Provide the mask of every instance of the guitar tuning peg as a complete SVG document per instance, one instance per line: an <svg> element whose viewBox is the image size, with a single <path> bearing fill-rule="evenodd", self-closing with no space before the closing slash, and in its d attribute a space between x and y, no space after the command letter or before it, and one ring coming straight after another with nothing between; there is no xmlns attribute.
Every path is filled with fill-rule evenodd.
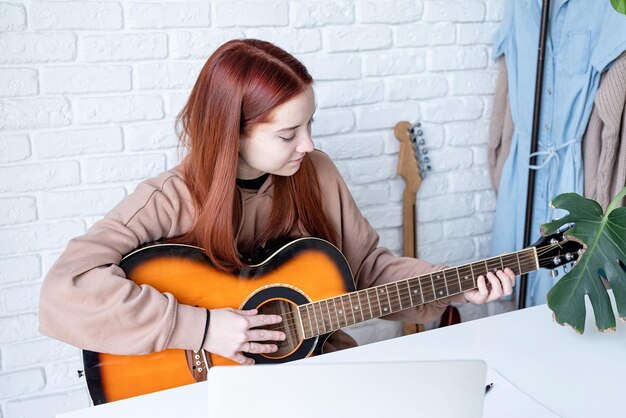
<svg viewBox="0 0 626 418"><path fill-rule="evenodd" d="M558 275L558 270L554 269L552 270L550 270L550 275L552 278L556 278Z"/></svg>
<svg viewBox="0 0 626 418"><path fill-rule="evenodd" d="M426 171L431 171L432 169L433 168L429 165L426 166Z"/></svg>
<svg viewBox="0 0 626 418"><path fill-rule="evenodd" d="M428 149L427 147L423 147L421 151L424 155L428 154Z"/></svg>
<svg viewBox="0 0 626 418"><path fill-rule="evenodd" d="M429 157L424 157L423 160L424 163L428 164L430 161Z"/></svg>
<svg viewBox="0 0 626 418"><path fill-rule="evenodd" d="M420 128L418 131L417 129L417 135L419 136L423 136L423 132Z"/></svg>
<svg viewBox="0 0 626 418"><path fill-rule="evenodd" d="M423 139L421 139L420 138L419 145L425 145L426 142L425 139L421 138Z"/></svg>

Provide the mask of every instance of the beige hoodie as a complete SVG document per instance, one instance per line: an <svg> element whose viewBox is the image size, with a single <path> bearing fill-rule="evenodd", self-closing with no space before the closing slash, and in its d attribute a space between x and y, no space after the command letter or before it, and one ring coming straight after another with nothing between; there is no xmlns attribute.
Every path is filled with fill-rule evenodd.
<svg viewBox="0 0 626 418"><path fill-rule="evenodd" d="M40 329L42 333L84 349L115 354L138 354L159 351L167 348L198 349L203 336L206 316L204 309L178 303L171 294L165 294L148 285L139 286L127 279L118 264L124 255L144 243L180 235L191 227L194 210L188 189L182 177L180 168L175 168L138 185L136 190L87 231L85 235L73 239L47 274L42 287L40 303ZM317 151L310 154L320 179L323 203L329 218L339 235L339 248L345 256L354 274L357 290L433 271L434 267L421 260L394 256L385 248L378 247L379 237L358 209L336 167L325 153ZM271 176L258 191L243 190L243 220L237 240L240 249L262 230L271 209L272 183ZM426 322L439 317L452 297L391 315L391 319ZM329 340L327 351L355 345L354 341L342 333ZM460 294L455 300L464 300Z"/></svg>

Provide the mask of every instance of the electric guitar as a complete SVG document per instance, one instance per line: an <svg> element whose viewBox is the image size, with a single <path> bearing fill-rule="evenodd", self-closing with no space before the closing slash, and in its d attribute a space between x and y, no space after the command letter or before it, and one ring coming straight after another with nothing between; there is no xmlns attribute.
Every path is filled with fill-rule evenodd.
<svg viewBox="0 0 626 418"><path fill-rule="evenodd" d="M235 274L224 273L213 268L200 247L172 244L155 244L138 249L123 258L120 265L129 279L140 285L148 284L163 292L171 292L180 303L214 309L228 307L243 309L258 309L263 314L280 314L284 321L269 328L286 332L286 341L274 342L279 348L277 352L266 354L247 354L260 364L289 362L317 354L331 333L345 327L474 289L477 277L508 266L518 275L542 268L554 268L577 258L583 249L580 244L565 238L559 233L542 239L533 246L520 251L357 291L348 263L337 248L324 240L313 238L297 239L285 245L259 264L244 267ZM215 365L235 365L233 361L208 352L177 349L143 355L116 355L82 351L88 388L94 404L100 404L206 380L208 367Z"/></svg>
<svg viewBox="0 0 626 418"><path fill-rule="evenodd" d="M397 174L403 178L405 183L403 194L403 256L417 258L417 228L416 195L427 172L432 169L428 155L428 150L425 146L426 142L420 121L412 124L406 121L396 123L394 130L395 137L400 143L400 148L398 156ZM405 322L403 328L403 335L413 334L423 329L423 325ZM442 322L444 318L460 318L457 307L449 306L442 316Z"/></svg>
<svg viewBox="0 0 626 418"><path fill-rule="evenodd" d="M426 172L432 169L429 159L422 128L420 123L411 124L405 121L397 123L394 129L395 138L400 142L400 149L398 157L397 174L403 178L405 182L405 186L403 194L403 255L409 257L417 258L417 247L416 196Z"/></svg>

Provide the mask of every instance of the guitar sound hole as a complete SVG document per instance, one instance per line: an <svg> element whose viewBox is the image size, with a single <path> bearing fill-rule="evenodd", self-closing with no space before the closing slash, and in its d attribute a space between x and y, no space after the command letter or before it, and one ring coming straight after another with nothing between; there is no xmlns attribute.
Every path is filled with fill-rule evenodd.
<svg viewBox="0 0 626 418"><path fill-rule="evenodd" d="M285 341L264 341L264 343L273 343L278 346L278 350L273 353L261 354L265 357L275 359L283 358L294 352L299 346L303 339L300 330L300 326L297 317L297 305L290 301L282 300L270 300L258 306L259 313L264 314L275 314L280 315L284 318L281 323L268 326L267 329L271 330L282 331L287 335Z"/></svg>

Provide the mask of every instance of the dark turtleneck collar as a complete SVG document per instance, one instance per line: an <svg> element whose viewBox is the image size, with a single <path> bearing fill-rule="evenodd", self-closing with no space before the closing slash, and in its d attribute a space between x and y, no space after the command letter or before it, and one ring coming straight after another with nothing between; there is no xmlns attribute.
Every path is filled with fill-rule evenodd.
<svg viewBox="0 0 626 418"><path fill-rule="evenodd" d="M236 181L237 186L243 189L249 190L253 190L258 191L264 183L269 176L269 173L265 173L259 177L253 179L245 180L237 178Z"/></svg>

